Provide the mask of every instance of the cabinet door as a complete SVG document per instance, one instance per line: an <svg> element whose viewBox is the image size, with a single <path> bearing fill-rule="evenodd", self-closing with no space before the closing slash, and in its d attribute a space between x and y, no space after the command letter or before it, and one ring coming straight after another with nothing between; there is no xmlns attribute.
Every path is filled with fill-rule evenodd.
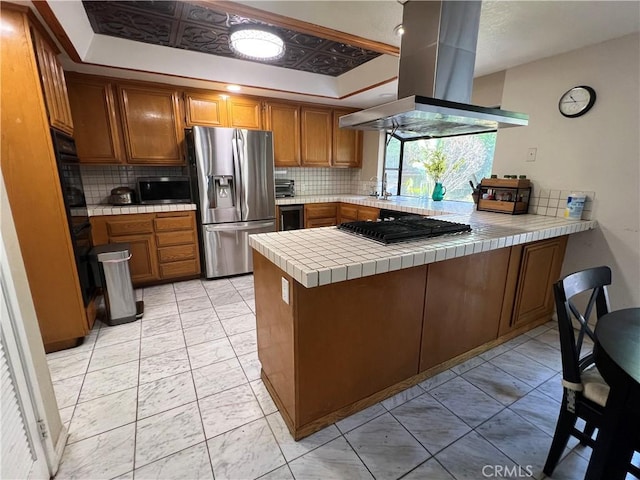
<svg viewBox="0 0 640 480"><path fill-rule="evenodd" d="M305 219L324 218L332 217L335 218L337 217L337 203L317 203L315 204L306 204L304 207L304 211Z"/></svg>
<svg viewBox="0 0 640 480"><path fill-rule="evenodd" d="M93 164L102 163L112 164L125 162L124 148L115 98L115 85L106 79L102 79L95 77L84 77L69 75L68 80L68 88L69 98L72 114L75 121L74 136L80 162Z"/></svg>
<svg viewBox="0 0 640 480"><path fill-rule="evenodd" d="M342 203L339 206L339 214L338 223L341 223L357 221L358 217L358 206L354 205Z"/></svg>
<svg viewBox="0 0 640 480"><path fill-rule="evenodd" d="M228 126L227 111L227 105L225 100L220 93L212 92L206 92L186 91L184 96L186 115L186 126L202 125L213 127L224 127Z"/></svg>
<svg viewBox="0 0 640 480"><path fill-rule="evenodd" d="M136 164L164 164L183 165L183 160L182 146L184 138L184 132L180 123L178 91L147 86L120 85L118 89L121 110L123 121L125 144L129 163Z"/></svg>
<svg viewBox="0 0 640 480"><path fill-rule="evenodd" d="M144 235L137 235L109 237L109 243L129 243L131 258L129 261L129 265L132 281L135 286L155 281L160 278L156 244L153 233Z"/></svg>
<svg viewBox="0 0 640 480"><path fill-rule="evenodd" d="M331 166L332 156L332 130L333 124L332 113L331 109L310 107L301 107L302 158L302 166L319 167L327 167Z"/></svg>
<svg viewBox="0 0 640 480"><path fill-rule="evenodd" d="M490 251L429 264L424 309L424 321L422 333L422 342L419 372L446 361L497 338L510 253L510 247Z"/></svg>
<svg viewBox="0 0 640 480"><path fill-rule="evenodd" d="M274 154L275 167L295 167L300 166L300 106L289 104L268 102L266 104L265 129L273 132Z"/></svg>
<svg viewBox="0 0 640 480"><path fill-rule="evenodd" d="M559 278L566 246L567 237L565 236L528 244L523 247L520 268L520 273L516 291L511 324L511 328L516 328L534 321L551 316L554 308L554 300L552 286Z"/></svg>
<svg viewBox="0 0 640 480"><path fill-rule="evenodd" d="M359 206L358 211L357 219L360 221L377 221L379 218L380 209L373 207Z"/></svg>
<svg viewBox="0 0 640 480"><path fill-rule="evenodd" d="M252 98L236 97L230 97L227 99L228 113L228 119L229 127L262 130L261 101Z"/></svg>
<svg viewBox="0 0 640 480"><path fill-rule="evenodd" d="M362 167L362 131L343 129L339 128L339 118L342 116L352 112L351 110L333 110L333 152L332 165L336 167Z"/></svg>
<svg viewBox="0 0 640 480"><path fill-rule="evenodd" d="M56 57L56 51L34 27L31 31L36 53L38 67L50 124L51 126L71 135L73 134L73 124L63 69Z"/></svg>

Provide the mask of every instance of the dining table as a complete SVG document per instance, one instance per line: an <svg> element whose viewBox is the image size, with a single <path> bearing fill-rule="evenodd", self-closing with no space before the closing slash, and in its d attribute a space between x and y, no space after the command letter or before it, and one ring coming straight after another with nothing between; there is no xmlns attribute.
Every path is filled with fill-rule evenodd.
<svg viewBox="0 0 640 480"><path fill-rule="evenodd" d="M625 480L635 448L640 447L640 308L628 308L610 312L599 318L595 330L594 359L597 368L610 388L601 423L584 480Z"/></svg>

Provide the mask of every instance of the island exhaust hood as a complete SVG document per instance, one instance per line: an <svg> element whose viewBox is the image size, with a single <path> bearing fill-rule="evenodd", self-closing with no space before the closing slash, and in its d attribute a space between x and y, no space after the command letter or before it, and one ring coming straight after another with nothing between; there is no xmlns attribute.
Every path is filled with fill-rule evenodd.
<svg viewBox="0 0 640 480"><path fill-rule="evenodd" d="M499 128L528 125L528 115L499 109L470 105L481 7L481 1L407 1L403 8L403 24L405 32L402 38L398 79L398 100L340 117L339 128L362 130L386 130L402 138L438 138L495 131Z"/></svg>

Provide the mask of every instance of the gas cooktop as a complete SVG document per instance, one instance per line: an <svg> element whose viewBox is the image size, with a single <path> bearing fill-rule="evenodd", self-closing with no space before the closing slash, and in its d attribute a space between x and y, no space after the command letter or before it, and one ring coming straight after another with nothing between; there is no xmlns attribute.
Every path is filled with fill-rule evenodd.
<svg viewBox="0 0 640 480"><path fill-rule="evenodd" d="M338 228L346 232L358 235L384 244L388 244L438 236L443 235L471 231L471 225L452 222L425 217L417 216L403 217L392 220L380 221L375 222L369 221L358 221L339 224Z"/></svg>

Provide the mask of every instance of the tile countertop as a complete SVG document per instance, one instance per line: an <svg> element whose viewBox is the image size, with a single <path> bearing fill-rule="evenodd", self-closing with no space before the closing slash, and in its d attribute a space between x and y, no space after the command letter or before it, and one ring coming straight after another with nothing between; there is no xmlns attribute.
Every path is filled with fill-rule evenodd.
<svg viewBox="0 0 640 480"><path fill-rule="evenodd" d="M593 229L598 225L596 221L569 220L539 215L513 215L473 211L469 213L445 214L437 218L471 225L471 232L443 236L389 245L385 245L329 227L250 235L250 245L304 286L308 288L435 262L453 258ZM337 196L332 198L346 198L349 196Z"/></svg>
<svg viewBox="0 0 640 480"><path fill-rule="evenodd" d="M468 202L444 201L435 202L429 199L410 197L393 196L386 200L381 200L371 196L344 194L337 194L333 195L322 195L289 197L276 199L276 205L284 205L314 203L333 202L341 202L408 212L426 215L439 215L445 213L472 213L475 209L475 204Z"/></svg>
<svg viewBox="0 0 640 480"><path fill-rule="evenodd" d="M189 211L196 210L196 204L163 204L159 205L138 205L122 206L100 205L87 205L87 213L89 217L93 216L114 215L130 214L151 213L183 211Z"/></svg>

